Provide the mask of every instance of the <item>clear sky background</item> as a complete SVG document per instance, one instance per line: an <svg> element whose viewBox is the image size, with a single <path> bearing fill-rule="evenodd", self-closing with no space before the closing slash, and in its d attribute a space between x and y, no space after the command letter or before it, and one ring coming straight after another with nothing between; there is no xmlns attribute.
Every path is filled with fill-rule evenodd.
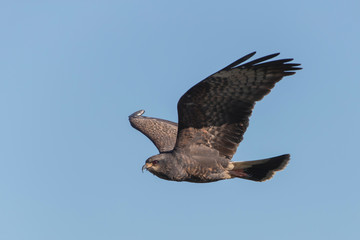
<svg viewBox="0 0 360 240"><path fill-rule="evenodd" d="M2 1L0 7L0 240L149 239L293 239L360 239L359 139L360 103L359 89L360 39L360 1L287 1L138 1ZM257 51L257 57L281 51L279 58L293 58L305 68L293 76L284 78L269 95L256 105L249 127L234 159L238 161L258 159L288 153L292 153L292 159L286 170L280 172L270 181L259 183L236 179L207 184L180 183L161 180L150 174L140 172L145 160L158 152L149 140L129 125L127 116L140 109L146 109L146 115L177 121L176 103L183 93L199 81L235 60L253 51Z"/></svg>

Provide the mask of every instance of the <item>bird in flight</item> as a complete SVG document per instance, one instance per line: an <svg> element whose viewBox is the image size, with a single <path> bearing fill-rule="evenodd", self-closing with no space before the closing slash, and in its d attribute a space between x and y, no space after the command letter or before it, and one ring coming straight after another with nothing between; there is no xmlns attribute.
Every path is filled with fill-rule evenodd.
<svg viewBox="0 0 360 240"><path fill-rule="evenodd" d="M212 182L225 179L240 178L261 182L272 178L275 172L284 169L290 158L289 154L259 160L236 162L231 160L237 149L249 124L249 119L255 104L271 91L275 84L284 77L295 74L295 70L300 70L299 64L289 63L294 59L269 60L279 55L279 53L273 54L251 61L245 62L255 55L255 51L241 58L201 81L187 91L180 99L177 106L178 114L178 124L167 120L142 116L145 110L138 111L129 116L130 124L149 138L159 150L159 154L153 156L147 159L143 168L160 178L173 181L185 181L199 183Z"/></svg>

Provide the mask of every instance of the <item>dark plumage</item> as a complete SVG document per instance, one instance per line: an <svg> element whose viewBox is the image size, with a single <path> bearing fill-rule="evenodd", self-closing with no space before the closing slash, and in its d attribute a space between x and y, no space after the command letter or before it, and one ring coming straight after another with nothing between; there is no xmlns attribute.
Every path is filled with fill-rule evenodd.
<svg viewBox="0 0 360 240"><path fill-rule="evenodd" d="M257 181L264 181L270 179L276 171L282 170L291 158L288 154L261 160L241 162L232 162L231 160L249 124L249 118L256 101L261 100L274 86L279 81L284 77L294 74L300 64L288 63L294 59L285 59L265 62L277 56L278 54L269 55L243 64L256 53L254 52L243 57L200 82L187 91L180 99L178 103L178 124L165 120L142 116L143 110L136 112L129 116L130 124L144 134L154 143L160 153L147 159L143 168L163 179L177 181L202 182L210 182L237 177Z"/></svg>

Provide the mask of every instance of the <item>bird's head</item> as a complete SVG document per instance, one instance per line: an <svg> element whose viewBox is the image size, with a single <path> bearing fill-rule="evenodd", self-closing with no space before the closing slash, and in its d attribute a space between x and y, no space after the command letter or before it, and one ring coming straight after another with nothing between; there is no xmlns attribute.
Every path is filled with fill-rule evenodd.
<svg viewBox="0 0 360 240"><path fill-rule="evenodd" d="M167 174L168 169L169 171L167 164L167 154L163 154L165 153L161 154L155 155L147 159L144 166L142 167L142 171L144 171L144 169L149 171L155 175L161 178L166 179L168 180L169 178Z"/></svg>

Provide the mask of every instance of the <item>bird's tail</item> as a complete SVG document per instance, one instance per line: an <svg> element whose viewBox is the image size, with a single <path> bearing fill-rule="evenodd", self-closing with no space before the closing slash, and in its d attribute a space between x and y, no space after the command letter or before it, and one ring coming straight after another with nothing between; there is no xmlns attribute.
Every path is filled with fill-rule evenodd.
<svg viewBox="0 0 360 240"><path fill-rule="evenodd" d="M270 158L260 160L240 162L232 162L235 167L231 170L229 172L232 177L244 178L245 179L262 182L271 179L277 170L278 171L283 170L286 166L290 159L290 154L286 154Z"/></svg>

